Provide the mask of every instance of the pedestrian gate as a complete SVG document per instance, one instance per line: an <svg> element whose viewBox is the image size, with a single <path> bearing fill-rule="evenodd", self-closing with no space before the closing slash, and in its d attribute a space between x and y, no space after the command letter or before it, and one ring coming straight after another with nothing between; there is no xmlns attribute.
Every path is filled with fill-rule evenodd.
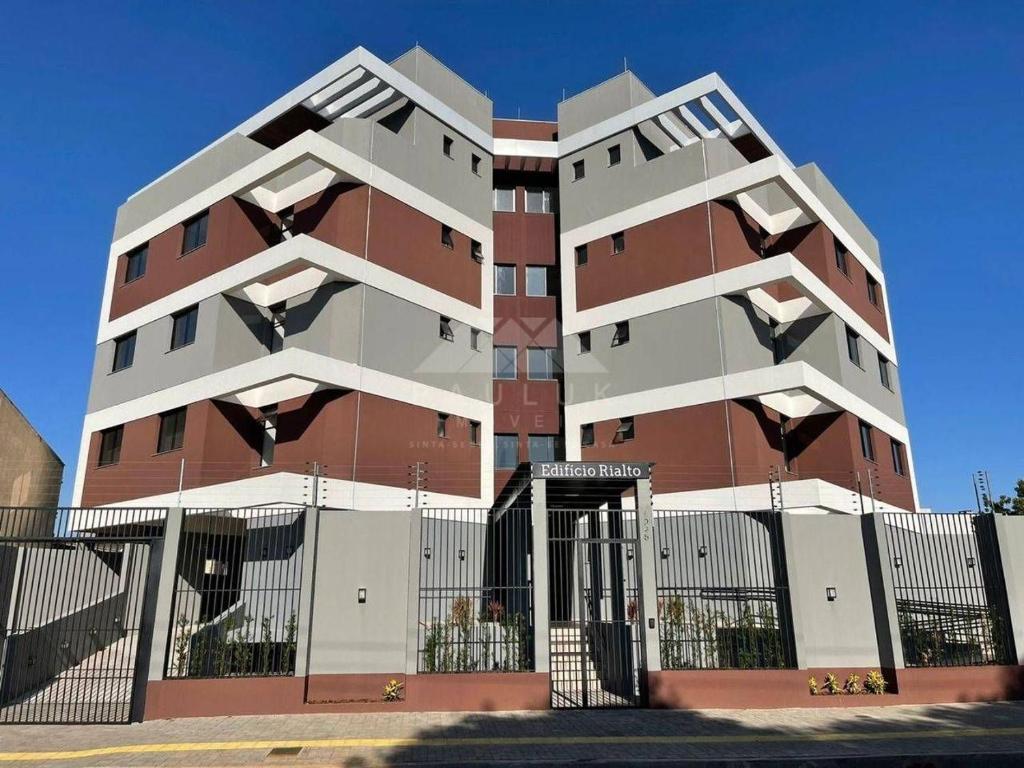
<svg viewBox="0 0 1024 768"><path fill-rule="evenodd" d="M631 510L552 510L549 537L549 564L551 576L550 627L551 701L553 708L624 708L645 706L647 698L645 640L645 622L636 513Z"/></svg>

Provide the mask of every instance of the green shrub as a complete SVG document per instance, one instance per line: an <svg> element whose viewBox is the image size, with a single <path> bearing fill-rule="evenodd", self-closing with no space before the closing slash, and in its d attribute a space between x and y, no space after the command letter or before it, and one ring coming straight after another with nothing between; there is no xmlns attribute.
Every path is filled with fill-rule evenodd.
<svg viewBox="0 0 1024 768"><path fill-rule="evenodd" d="M834 695L842 694L843 690L842 687L837 678L833 673L826 673L823 684L825 689L829 694Z"/></svg>
<svg viewBox="0 0 1024 768"><path fill-rule="evenodd" d="M396 702L401 700L402 696L402 692L404 687L402 683L392 678L384 687L383 692L383 700L386 702Z"/></svg>
<svg viewBox="0 0 1024 768"><path fill-rule="evenodd" d="M811 695L818 695L819 691L818 682L814 676L810 676L808 679L808 684L809 690Z"/></svg>
<svg viewBox="0 0 1024 768"><path fill-rule="evenodd" d="M862 693L862 689L859 676L851 673L847 678L844 685L845 692L851 695L856 695Z"/></svg>

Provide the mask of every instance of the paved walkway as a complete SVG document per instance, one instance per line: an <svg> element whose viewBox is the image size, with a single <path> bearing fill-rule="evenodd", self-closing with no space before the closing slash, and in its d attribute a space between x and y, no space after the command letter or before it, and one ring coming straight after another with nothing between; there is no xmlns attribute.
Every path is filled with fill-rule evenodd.
<svg viewBox="0 0 1024 768"><path fill-rule="evenodd" d="M850 709L680 712L636 711L513 713L434 713L211 718L162 721L126 726L0 726L0 765L115 766L326 765L359 768L380 765L491 765L565 764L582 761L598 765L635 765L644 763L725 765L725 761L777 759L788 765L906 765L911 757L955 755L957 759L923 761L924 765L1024 765L1024 703ZM901 755L895 763L870 758Z"/></svg>

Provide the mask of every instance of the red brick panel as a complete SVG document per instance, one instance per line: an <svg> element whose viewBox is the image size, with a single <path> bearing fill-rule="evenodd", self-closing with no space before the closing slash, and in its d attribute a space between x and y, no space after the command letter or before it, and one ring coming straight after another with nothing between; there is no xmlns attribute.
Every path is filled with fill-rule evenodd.
<svg viewBox="0 0 1024 768"><path fill-rule="evenodd" d="M375 263L477 307L481 306L481 265L471 257L471 238L461 232L453 231L454 249L443 246L441 240L441 223L451 226L451 222L440 222L381 192L371 191L367 258Z"/></svg>
<svg viewBox="0 0 1024 768"><path fill-rule="evenodd" d="M146 274L142 277L125 285L126 253L118 257L109 319L115 319L244 260L277 242L278 226L269 214L252 204L230 197L215 203L209 210L206 244L185 255L181 253L185 223L180 223L153 237L149 242Z"/></svg>
<svg viewBox="0 0 1024 768"><path fill-rule="evenodd" d="M625 231L625 251L612 254L612 238L607 236L588 243L588 264L575 268L577 309L584 310L712 274L711 247L708 234L707 205L698 205L639 225ZM565 257L575 261L575 253L567 253Z"/></svg>

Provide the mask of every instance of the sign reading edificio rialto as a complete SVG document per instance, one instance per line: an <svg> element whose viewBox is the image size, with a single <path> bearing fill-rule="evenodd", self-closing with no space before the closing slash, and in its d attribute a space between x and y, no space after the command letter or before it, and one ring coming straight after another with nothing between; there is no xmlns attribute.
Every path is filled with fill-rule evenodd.
<svg viewBox="0 0 1024 768"><path fill-rule="evenodd" d="M639 462L532 462L532 478L537 479L576 479L609 480L629 480L650 479L650 464Z"/></svg>

